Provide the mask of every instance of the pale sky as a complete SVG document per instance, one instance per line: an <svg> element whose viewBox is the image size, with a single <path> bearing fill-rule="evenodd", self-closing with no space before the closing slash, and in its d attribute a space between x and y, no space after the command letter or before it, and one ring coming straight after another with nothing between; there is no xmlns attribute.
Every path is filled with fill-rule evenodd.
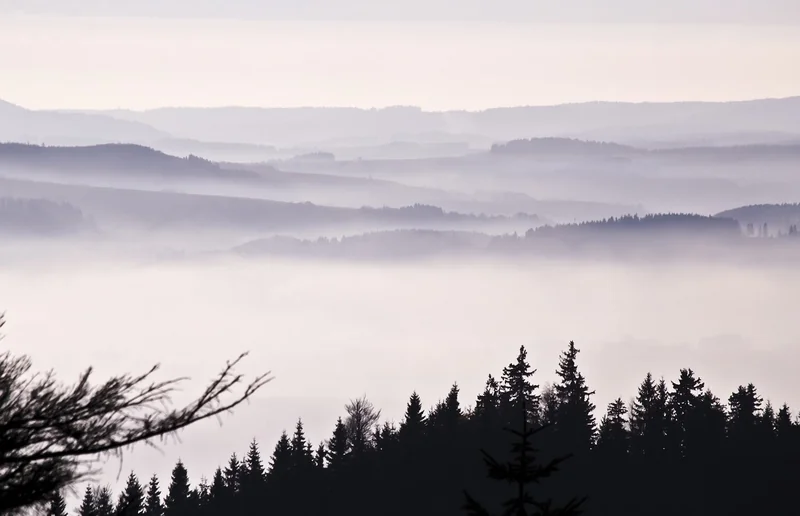
<svg viewBox="0 0 800 516"><path fill-rule="evenodd" d="M142 109L166 106L357 106L418 105L431 110L464 109L601 100L636 101L729 100L800 95L800 31L795 24L702 24L477 22L297 21L123 17L105 18L10 13L22 3L0 0L0 99L36 109L60 108L91 109L122 108ZM27 0L30 11L89 4L88 0L59 3ZM785 7L788 22L800 7L800 2L773 0L765 5ZM737 0L730 5L749 8L756 4ZM759 10L761 17L779 12ZM250 5L241 0L233 6Z"/></svg>

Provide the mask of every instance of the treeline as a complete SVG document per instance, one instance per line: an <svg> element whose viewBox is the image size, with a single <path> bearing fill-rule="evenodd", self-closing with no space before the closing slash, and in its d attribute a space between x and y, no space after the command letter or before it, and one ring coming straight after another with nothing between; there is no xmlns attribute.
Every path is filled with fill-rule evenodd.
<svg viewBox="0 0 800 516"><path fill-rule="evenodd" d="M279 515L462 515L467 493L497 515L502 501L519 495L514 487L487 477L482 451L499 461L491 471L514 474L502 464L520 453L518 439L503 429L520 429L522 422L540 430L533 437L535 464L570 455L551 479L531 487L529 495L536 500L553 500L557 505L575 497L588 497L582 509L585 515L704 515L797 514L799 504L793 491L800 482L800 423L785 404L777 408L763 399L753 384L739 386L723 403L691 369L682 369L673 382L647 374L629 404L619 398L608 405L598 423L591 390L577 363L579 351L572 341L559 358L556 383L540 388L524 347L498 378L489 375L485 388L470 407L463 406L457 384L428 411L417 393L412 393L400 424L379 423L380 413L365 397L350 402L325 443L311 444L299 420L291 433L283 432L266 461L254 440L244 456L232 455L227 464L191 485L188 469L179 460L166 483L153 476L143 485L132 472L124 490L116 499L108 488L87 487L78 516L200 516L270 514ZM64 516L63 501L58 497L51 506L51 514Z"/></svg>
<svg viewBox="0 0 800 516"><path fill-rule="evenodd" d="M606 235L612 232L619 234L648 234L656 236L662 236L668 233L687 236L700 235L741 236L741 229L739 224L735 219L713 216L706 216L689 213L669 213L665 214L648 214L641 217L636 214L617 217L610 217L602 220L568 224L542 226L528 231L525 237L534 238L542 236L567 235Z"/></svg>
<svg viewBox="0 0 800 516"><path fill-rule="evenodd" d="M89 224L80 209L67 203L59 203L44 199L0 198L0 233L4 233L48 236L69 233L88 228Z"/></svg>
<svg viewBox="0 0 800 516"><path fill-rule="evenodd" d="M492 145L490 152L494 154L505 155L552 154L575 156L604 156L637 154L647 152L633 147L610 142L590 141L569 138L549 137L513 140L506 143Z"/></svg>

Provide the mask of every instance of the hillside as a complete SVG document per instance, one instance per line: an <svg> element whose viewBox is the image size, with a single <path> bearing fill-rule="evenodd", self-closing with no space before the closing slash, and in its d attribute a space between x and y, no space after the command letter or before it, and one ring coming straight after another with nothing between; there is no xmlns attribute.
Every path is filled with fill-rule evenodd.
<svg viewBox="0 0 800 516"><path fill-rule="evenodd" d="M724 211L717 214L716 217L725 217L733 219L737 221L743 226L750 224L756 227L762 227L766 223L770 232L787 232L791 226L800 224L800 203L785 203L783 204L763 204L744 206Z"/></svg>
<svg viewBox="0 0 800 516"><path fill-rule="evenodd" d="M223 179L258 179L257 173L233 169L222 169L215 163L191 155L186 158L180 158L143 146L131 144L108 144L72 147L30 145L15 143L0 143L0 167L36 172L46 172L58 174L100 174L111 177L119 175L132 174L136 176L189 177Z"/></svg>
<svg viewBox="0 0 800 516"><path fill-rule="evenodd" d="M92 227L79 209L67 203L59 203L43 199L23 199L4 197L0 199L0 234L7 236L54 236L70 234L89 229Z"/></svg>
<svg viewBox="0 0 800 516"><path fill-rule="evenodd" d="M433 112L414 107L393 107L381 109L334 108L167 108L145 111L118 111L101 112L117 118L146 124L179 137L210 141L231 141L285 146L311 144L346 138L385 143L395 141L398 134L450 134L454 143L462 133L497 141L541 137L565 137L622 142L647 140L656 141L701 138L707 134L782 133L787 140L800 134L800 96L791 98L728 102L629 103L615 102L594 102L562 105L497 108L474 112L464 111Z"/></svg>
<svg viewBox="0 0 800 516"><path fill-rule="evenodd" d="M501 217L478 216L449 212L433 206L418 205L401 208L342 208L318 205L306 202L297 203L215 195L204 195L64 184L0 178L0 190L6 195L22 198L44 198L72 204L93 218L104 229L123 227L146 229L185 230L203 230L222 228L234 231L276 231L337 229L360 228L391 228L399 226L445 228L453 226L469 227L474 226L488 227L510 225L529 228L539 224L535 216Z"/></svg>
<svg viewBox="0 0 800 516"><path fill-rule="evenodd" d="M110 142L144 142L167 137L167 134L141 122L117 119L101 113L70 113L51 111L34 111L0 100L0 142L22 142L56 144L72 144Z"/></svg>

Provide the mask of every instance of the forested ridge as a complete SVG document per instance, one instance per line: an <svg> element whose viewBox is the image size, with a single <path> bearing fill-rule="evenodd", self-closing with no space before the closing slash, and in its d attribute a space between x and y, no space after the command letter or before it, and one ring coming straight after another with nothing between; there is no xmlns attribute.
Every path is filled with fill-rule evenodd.
<svg viewBox="0 0 800 516"><path fill-rule="evenodd" d="M525 461L513 463L522 448L518 436L503 430L519 430L522 422L536 430L530 442L537 466L526 465L531 472L525 492L534 502L553 501L555 508L586 497L580 509L586 515L679 515L798 514L795 486L800 485L800 418L795 418L787 405L776 406L764 399L753 384L744 384L723 399L712 393L693 369L681 369L672 381L647 374L629 403L620 398L596 412L592 392L578 365L579 350L572 341L559 358L556 383L540 388L524 347L498 378L489 375L484 390L470 406L463 405L457 384L431 409L413 392L400 424L380 423L380 413L365 397L351 401L324 443L312 443L306 436L301 419L280 437L267 456L253 440L245 454L235 454L214 472L189 472L179 459L169 480L131 473L124 491L115 496L107 487L87 487L77 514L82 516L287 515L429 515L483 514L474 505L467 511L466 500L477 501L491 514L574 514L535 506L523 513L514 504L523 494L519 487L498 479L521 474ZM551 459L567 458L541 484L531 481ZM67 514L59 496L50 506L50 514ZM488 473L484 453L497 460Z"/></svg>

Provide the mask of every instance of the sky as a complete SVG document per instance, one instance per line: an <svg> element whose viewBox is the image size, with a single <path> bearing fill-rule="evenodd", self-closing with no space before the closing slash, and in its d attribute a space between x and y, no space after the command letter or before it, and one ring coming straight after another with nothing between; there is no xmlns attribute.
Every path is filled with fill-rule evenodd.
<svg viewBox="0 0 800 516"><path fill-rule="evenodd" d="M764 2L730 0L723 11L711 0L669 3L610 1L602 12L590 9L586 1L561 2L564 8L506 0L488 10L485 2L465 1L455 11L443 0L398 5L351 0L334 4L309 0L290 3L237 0L219 2L174 0L127 3L81 0L0 0L0 48L14 50L0 53L0 98L32 109L144 109L168 106L342 106L377 107L414 104L430 110L481 109L498 106L553 104L597 100L630 101L731 100L792 96L800 93L800 2L775 0Z"/></svg>

